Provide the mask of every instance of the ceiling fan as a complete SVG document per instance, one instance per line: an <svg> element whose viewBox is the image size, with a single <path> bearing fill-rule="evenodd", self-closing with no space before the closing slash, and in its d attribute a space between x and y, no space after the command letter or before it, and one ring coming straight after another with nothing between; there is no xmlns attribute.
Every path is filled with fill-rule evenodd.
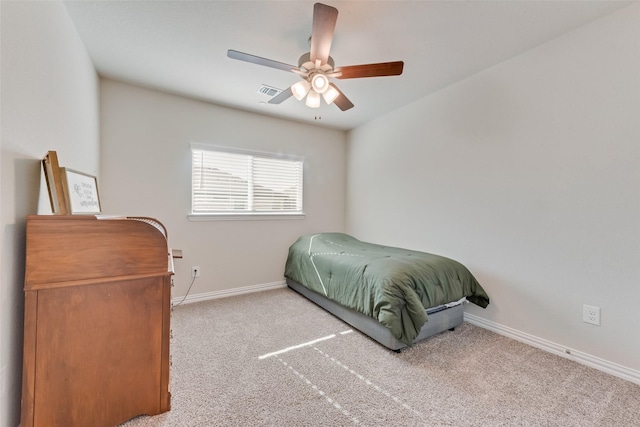
<svg viewBox="0 0 640 427"><path fill-rule="evenodd" d="M293 95L298 101L306 98L306 106L317 109L321 103L320 96L324 98L327 104L335 103L343 112L355 106L340 90L335 84L328 80L332 78L343 79L371 77L393 76L402 74L404 62L402 61L346 66L336 68L333 58L329 55L338 13L336 8L319 3L314 4L312 31L310 41L310 51L300 57L297 66L287 64L234 50L228 50L227 55L230 58L265 66L295 73L303 79L267 101L271 104L280 104Z"/></svg>

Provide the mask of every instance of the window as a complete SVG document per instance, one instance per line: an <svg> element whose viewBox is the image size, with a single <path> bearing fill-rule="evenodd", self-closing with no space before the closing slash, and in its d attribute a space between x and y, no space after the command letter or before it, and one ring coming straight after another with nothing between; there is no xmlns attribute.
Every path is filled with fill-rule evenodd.
<svg viewBox="0 0 640 427"><path fill-rule="evenodd" d="M296 157L192 144L192 216L223 215L302 215L303 159Z"/></svg>

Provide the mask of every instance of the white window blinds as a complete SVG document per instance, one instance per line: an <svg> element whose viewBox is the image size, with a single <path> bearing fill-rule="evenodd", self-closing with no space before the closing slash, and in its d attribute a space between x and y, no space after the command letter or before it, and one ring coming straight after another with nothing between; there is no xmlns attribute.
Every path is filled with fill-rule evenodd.
<svg viewBox="0 0 640 427"><path fill-rule="evenodd" d="M262 153L258 154L242 152L233 152L215 148L208 149L192 146L192 214L223 214L252 213L285 214L302 213L303 163L301 159L283 158Z"/></svg>

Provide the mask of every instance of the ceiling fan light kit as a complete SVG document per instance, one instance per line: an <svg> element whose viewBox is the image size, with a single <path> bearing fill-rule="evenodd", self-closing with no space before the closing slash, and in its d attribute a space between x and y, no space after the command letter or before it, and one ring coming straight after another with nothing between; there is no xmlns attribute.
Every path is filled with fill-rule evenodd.
<svg viewBox="0 0 640 427"><path fill-rule="evenodd" d="M292 85L291 90L295 98L300 101L306 96L307 98L305 104L311 108L320 108L320 94L329 106L336 99L339 94L337 90L329 85L328 79L324 74L316 73L310 78L310 84L308 80L303 80Z"/></svg>
<svg viewBox="0 0 640 427"><path fill-rule="evenodd" d="M319 108L321 94L327 104L335 103L343 112L355 106L329 79L334 77L340 79L371 77L393 76L402 74L404 62L400 61L350 66L335 68L334 60L329 55L338 13L336 8L319 3L314 4L312 31L310 42L310 52L304 54L300 57L297 67L272 60L233 50L228 50L227 54L230 58L291 72L299 75L302 79L269 101L270 104L278 104L292 96L300 101L306 97L305 104L311 108Z"/></svg>

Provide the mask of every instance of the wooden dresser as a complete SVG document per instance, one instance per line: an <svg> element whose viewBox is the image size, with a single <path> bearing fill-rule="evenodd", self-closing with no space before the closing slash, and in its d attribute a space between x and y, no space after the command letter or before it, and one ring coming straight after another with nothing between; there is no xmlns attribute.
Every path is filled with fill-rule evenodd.
<svg viewBox="0 0 640 427"><path fill-rule="evenodd" d="M168 247L166 230L158 221L147 218L101 218L94 216L49 215L28 217L26 235L25 314L21 426L84 426L114 426L141 414L155 415L170 410L169 375L169 355L172 259Z"/></svg>

